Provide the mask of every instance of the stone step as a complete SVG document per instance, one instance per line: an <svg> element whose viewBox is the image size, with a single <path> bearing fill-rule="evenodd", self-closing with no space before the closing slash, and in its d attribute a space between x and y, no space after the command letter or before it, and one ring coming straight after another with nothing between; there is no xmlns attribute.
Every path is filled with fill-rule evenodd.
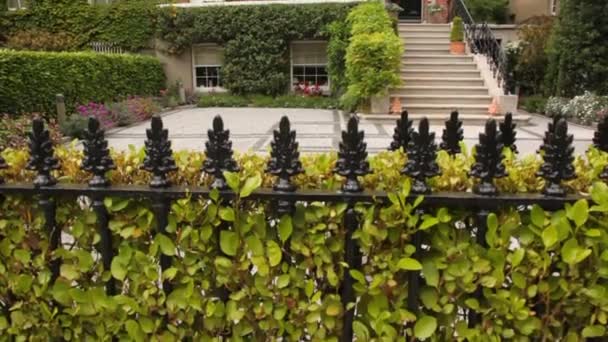
<svg viewBox="0 0 608 342"><path fill-rule="evenodd" d="M408 110L409 113L421 115L434 115L446 113L450 113L455 110L457 110L462 114L470 115L474 114L479 115L487 115L488 113L489 105L454 105L414 103L410 103L408 104L403 104L402 107L404 110Z"/></svg>
<svg viewBox="0 0 608 342"><path fill-rule="evenodd" d="M432 32L422 31L403 31L405 32L400 32L399 35L402 39L419 38L429 38L433 39L442 38L449 39L451 33L447 32L436 32L430 31Z"/></svg>
<svg viewBox="0 0 608 342"><path fill-rule="evenodd" d="M404 52L403 57L418 56L427 56L431 55L436 56L451 56L448 43L444 45L446 46L440 49L424 47L412 46L406 46Z"/></svg>
<svg viewBox="0 0 608 342"><path fill-rule="evenodd" d="M435 77L412 77L402 76L401 79L406 86L427 86L432 87L451 86L449 87L457 86L461 87L472 86L481 87L485 86L483 79L481 77L463 78Z"/></svg>
<svg viewBox="0 0 608 342"><path fill-rule="evenodd" d="M398 32L450 32L451 28L449 24L398 24Z"/></svg>
<svg viewBox="0 0 608 342"><path fill-rule="evenodd" d="M480 78L481 74L479 70L462 70L440 69L427 70L423 69L417 69L410 68L406 69L402 69L400 72L402 77L424 77L447 78Z"/></svg>
<svg viewBox="0 0 608 342"><path fill-rule="evenodd" d="M390 92L391 96L408 95L430 95L428 94L437 95L488 95L489 93L488 89L483 86L447 86L443 85L439 86L421 86L411 85L406 81L405 86L393 88Z"/></svg>
<svg viewBox="0 0 608 342"><path fill-rule="evenodd" d="M417 104L434 105L456 106L465 105L475 105L486 106L486 108L492 103L492 97L488 95L444 95L428 94L426 95L399 95L399 97L403 106L408 106L409 103Z"/></svg>
<svg viewBox="0 0 608 342"><path fill-rule="evenodd" d="M449 40L442 42L406 42L404 43L406 52L408 49L419 50L441 50L441 51L445 50L449 52L450 45Z"/></svg>
<svg viewBox="0 0 608 342"><path fill-rule="evenodd" d="M434 45L441 44L441 45L448 44L449 46L450 42L449 37L401 37L402 42L405 44L406 48L409 46L424 45Z"/></svg>
<svg viewBox="0 0 608 342"><path fill-rule="evenodd" d="M419 121L423 118L429 119L431 125L436 126L443 126L448 119L450 119L450 112L446 113L424 114L419 114L410 112L408 118L414 121L414 126L417 126ZM471 114L459 113L459 119L462 120L464 124L473 125L483 125L488 119L502 120L503 116L495 116L487 114ZM378 120L394 122L399 118L399 115L393 114L360 114L362 121L369 120L378 121ZM518 114L513 116L513 121L521 127L529 123L531 116Z"/></svg>
<svg viewBox="0 0 608 342"><path fill-rule="evenodd" d="M421 55L419 56L403 56L401 61L416 63L434 62L439 63L461 63L465 62L474 63L473 57L466 55Z"/></svg>
<svg viewBox="0 0 608 342"><path fill-rule="evenodd" d="M443 70L466 71L474 71L478 70L476 64L472 62L437 62L433 61L425 62L420 62L402 61L402 71L415 69L420 70Z"/></svg>

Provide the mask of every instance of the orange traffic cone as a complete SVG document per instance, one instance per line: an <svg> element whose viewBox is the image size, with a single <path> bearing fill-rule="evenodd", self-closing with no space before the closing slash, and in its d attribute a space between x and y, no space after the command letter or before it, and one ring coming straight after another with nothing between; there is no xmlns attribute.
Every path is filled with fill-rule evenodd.
<svg viewBox="0 0 608 342"><path fill-rule="evenodd" d="M401 102L399 97L394 97L391 102L391 107L389 111L390 114L400 114L402 110Z"/></svg>
<svg viewBox="0 0 608 342"><path fill-rule="evenodd" d="M498 103L497 98L493 98L491 105L489 106L488 113L491 115L495 116L500 114L499 107Z"/></svg>

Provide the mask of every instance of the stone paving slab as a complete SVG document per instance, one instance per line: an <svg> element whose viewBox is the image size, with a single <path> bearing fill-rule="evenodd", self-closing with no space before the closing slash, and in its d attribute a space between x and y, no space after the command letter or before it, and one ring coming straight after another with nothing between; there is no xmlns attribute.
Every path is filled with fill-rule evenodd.
<svg viewBox="0 0 608 342"><path fill-rule="evenodd" d="M349 115L336 110L256 108L184 108L163 114L164 127L169 129L169 134L175 150L185 149L202 151L207 137L207 130L211 128L213 118L220 113L226 128L230 130L234 150L243 152L252 151L260 153L267 153L272 136L273 130L277 129L281 117L287 114L296 132L301 152L325 152L337 149L341 136L341 130L345 128ZM532 115L528 126L517 128L518 147L522 155L535 153L542 142L542 138L550 120L542 116ZM376 153L386 149L392 139L394 124L389 121L364 119L359 127L365 131L369 153ZM144 122L131 127L118 129L108 132L109 145L115 149L126 150L130 144L141 148L145 139L145 131L149 126L150 122ZM583 153L591 143L593 135L593 129L576 125L570 125L570 132L575 138L575 153ZM478 136L485 128L481 125L464 125L465 144L472 148L478 141ZM438 143L444 127L440 125L431 125L431 130L436 133ZM416 121L413 126L418 127Z"/></svg>

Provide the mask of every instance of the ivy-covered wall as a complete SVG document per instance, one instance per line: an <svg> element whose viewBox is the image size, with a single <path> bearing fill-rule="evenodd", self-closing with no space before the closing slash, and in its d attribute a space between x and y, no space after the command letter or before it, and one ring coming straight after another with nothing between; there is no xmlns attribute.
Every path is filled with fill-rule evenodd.
<svg viewBox="0 0 608 342"><path fill-rule="evenodd" d="M158 0L127 0L117 1L109 5L91 5L85 0L37 0L31 2L27 10L15 11L0 11L0 34L5 38L16 32L22 31L35 30L45 31L53 33L65 33L73 35L75 48L85 47L89 42L96 41L112 42L129 51L135 51L152 46L152 42L155 32Z"/></svg>
<svg viewBox="0 0 608 342"><path fill-rule="evenodd" d="M289 45L291 41L309 39L322 39L331 41L333 37L329 29L329 24L338 21L343 22L354 3L328 4L235 6L192 8L182 9L172 7L161 10L158 21L158 37L168 43L167 49L170 53L179 54L188 49L192 44L203 43L217 43L225 48L224 64L223 69L224 87L235 93L257 93L273 95L283 93L288 89L290 80L289 59ZM339 54L332 54L329 63L338 66L329 70L342 70L339 66L344 61ZM340 75L334 74L332 80Z"/></svg>

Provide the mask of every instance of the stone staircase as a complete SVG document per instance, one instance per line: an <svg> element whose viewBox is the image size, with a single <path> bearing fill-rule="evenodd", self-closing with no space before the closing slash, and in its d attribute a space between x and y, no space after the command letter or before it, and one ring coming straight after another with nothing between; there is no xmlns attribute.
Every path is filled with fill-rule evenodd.
<svg viewBox="0 0 608 342"><path fill-rule="evenodd" d="M463 117L476 118L480 119L487 116L492 99L472 55L451 55L449 49L450 24L420 24L400 23L399 28L399 35L405 45L405 52L402 58L400 74L404 86L392 89L389 96L400 98L401 104L412 116L428 116L433 119L448 117L451 111L458 110Z"/></svg>

